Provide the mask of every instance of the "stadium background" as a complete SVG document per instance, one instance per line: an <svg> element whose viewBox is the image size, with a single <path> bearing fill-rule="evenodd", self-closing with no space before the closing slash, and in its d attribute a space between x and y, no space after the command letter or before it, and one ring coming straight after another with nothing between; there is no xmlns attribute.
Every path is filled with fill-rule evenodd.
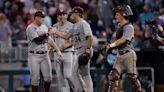
<svg viewBox="0 0 164 92"><path fill-rule="evenodd" d="M33 15L36 10L42 10L46 13L45 22L46 26L49 27L53 24L57 22L56 15L56 10L59 6L59 8L64 8L70 14L72 7L77 5L83 7L85 11L84 18L90 23L94 36L94 55L91 62L91 70L95 88L95 92L107 92L108 83L106 78L106 74L110 71L113 62L110 62L109 58L101 60L98 60L97 48L104 44L106 41L110 42L110 40L114 40L115 30L115 21L112 15L112 7L122 4L128 4L132 7L134 15L131 19L133 23L135 30L135 37L134 46L137 53L138 58L137 65L139 72L139 77L143 86L144 92L164 92L164 72L163 74L164 66L164 49L163 45L158 44L154 34L156 34L156 29L155 24L149 23L151 21L156 21L156 17L164 17L164 0L0 0L0 90L7 92L24 92L22 88L23 88L23 78L25 78L28 82L29 76L21 77L25 75L23 74L28 74L28 67L26 67L27 59L27 42L25 32L26 26L32 22ZM131 92L129 85L130 83L126 80L125 75L122 75L123 81L123 85L126 91L124 92ZM55 80L57 79L54 72L53 79L52 90L57 90L57 86ZM53 57L52 59L52 66L54 69L53 62Z"/></svg>

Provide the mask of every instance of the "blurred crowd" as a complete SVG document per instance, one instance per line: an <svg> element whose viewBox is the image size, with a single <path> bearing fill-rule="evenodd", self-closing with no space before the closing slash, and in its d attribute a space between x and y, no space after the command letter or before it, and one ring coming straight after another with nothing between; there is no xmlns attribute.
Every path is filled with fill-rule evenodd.
<svg viewBox="0 0 164 92"><path fill-rule="evenodd" d="M44 11L46 15L45 20L45 25L48 27L52 26L53 24L57 22L57 18L56 11L59 7L65 9L69 14L74 6L80 6L85 9L84 10L85 12L84 16L86 20L90 23L93 33L95 37L95 41L98 38L107 38L107 41L110 41L113 36L114 38L116 28L115 25L116 23L113 17L112 12L112 8L115 6L122 4L128 4L132 7L134 15L131 19L133 23L135 30L134 46L137 48L150 47L154 47L158 45L163 45L164 43L164 33L163 29L164 25L164 0L0 0L0 43L1 43L5 44L1 48L8 48L12 46L17 46L17 41L22 40L26 40L25 30L27 26L27 25L31 23L33 19L33 15L36 10L42 10Z"/></svg>

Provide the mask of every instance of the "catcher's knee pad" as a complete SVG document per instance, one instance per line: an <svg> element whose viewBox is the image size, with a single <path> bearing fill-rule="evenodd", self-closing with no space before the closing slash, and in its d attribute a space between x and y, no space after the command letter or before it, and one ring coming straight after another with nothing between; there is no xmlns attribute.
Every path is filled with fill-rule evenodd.
<svg viewBox="0 0 164 92"><path fill-rule="evenodd" d="M138 79L136 74L128 73L128 77L132 83L134 92L141 92L141 85Z"/></svg>
<svg viewBox="0 0 164 92"><path fill-rule="evenodd" d="M120 76L119 71L118 73L117 69L112 69L108 76L109 80L112 81L119 80Z"/></svg>
<svg viewBox="0 0 164 92"><path fill-rule="evenodd" d="M119 92L119 84L120 76L119 72L115 69L112 69L108 76L109 80L109 87L108 92Z"/></svg>

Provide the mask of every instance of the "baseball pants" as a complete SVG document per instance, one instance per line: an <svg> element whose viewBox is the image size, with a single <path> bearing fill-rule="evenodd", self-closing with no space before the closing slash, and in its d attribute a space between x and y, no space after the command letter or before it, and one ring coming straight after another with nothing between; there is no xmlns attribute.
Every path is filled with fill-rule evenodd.
<svg viewBox="0 0 164 92"><path fill-rule="evenodd" d="M118 53L116 58L116 62L114 64L113 68L117 69L117 70L121 75L122 70L126 69L128 74L129 73L137 74L136 63L137 59L136 54L133 50L129 50L129 52L123 55L121 55Z"/></svg>
<svg viewBox="0 0 164 92"><path fill-rule="evenodd" d="M71 50L70 52L62 52L63 55L62 59L59 60L56 55L55 53L54 61L55 59L54 65L55 63L55 68L57 75L59 90L62 92L70 92L70 87L74 88L74 83L72 78L73 70L73 58L74 54Z"/></svg>
<svg viewBox="0 0 164 92"><path fill-rule="evenodd" d="M83 66L79 65L78 62L78 57L76 54L74 60L75 60L73 68L73 78L75 82L76 86L76 88L80 90L81 91L86 90L86 92L93 92L93 84L90 73L90 61L87 65Z"/></svg>
<svg viewBox="0 0 164 92"><path fill-rule="evenodd" d="M39 85L40 77L40 70L43 76L44 80L44 81L49 82L51 82L52 78L52 71L50 59L48 54L47 53L45 54L37 54L27 53L29 54L28 57L28 63L30 71L31 76L32 80L31 78L31 84L35 86L38 86Z"/></svg>

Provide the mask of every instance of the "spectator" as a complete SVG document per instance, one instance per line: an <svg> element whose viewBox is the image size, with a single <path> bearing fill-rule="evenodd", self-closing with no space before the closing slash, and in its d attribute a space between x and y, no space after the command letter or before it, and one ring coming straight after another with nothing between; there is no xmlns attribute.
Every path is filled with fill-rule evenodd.
<svg viewBox="0 0 164 92"><path fill-rule="evenodd" d="M144 38L144 33L145 32L141 31L138 21L133 24L135 32L134 34L135 36L134 35L134 40L133 44L135 48L139 48L142 47L142 41Z"/></svg>
<svg viewBox="0 0 164 92"><path fill-rule="evenodd" d="M18 14L16 17L16 21L13 25L13 31L12 38L13 46L17 46L17 41L20 40L25 40L26 36L25 37L25 33L24 29L25 31L25 26L26 26L23 20L22 15Z"/></svg>
<svg viewBox="0 0 164 92"><path fill-rule="evenodd" d="M141 24L142 31L143 30L145 30L144 26L146 22L152 21L150 20L153 18L153 14L152 13L149 9L149 7L145 5L144 7L143 5L143 12L139 14L139 21Z"/></svg>
<svg viewBox="0 0 164 92"><path fill-rule="evenodd" d="M158 23L164 27L164 8L161 8L160 10L160 14L159 19L162 20Z"/></svg>
<svg viewBox="0 0 164 92"><path fill-rule="evenodd" d="M91 0L90 5L89 3L88 17L87 18L91 26L91 27L93 34L94 35L98 37L102 29L103 23L101 19L100 20L100 16L99 12L100 14L98 7L97 3L98 5L98 1L96 0Z"/></svg>
<svg viewBox="0 0 164 92"><path fill-rule="evenodd" d="M1 53L7 54L9 50L11 47L11 37L12 33L9 25L7 21L6 16L2 13L0 13L0 47Z"/></svg>
<svg viewBox="0 0 164 92"><path fill-rule="evenodd" d="M102 18L102 19L105 24L104 23L105 28L112 25L111 22L112 24L112 17L113 19L112 13L113 5L112 0L99 0L98 5L100 13L100 18ZM116 1L117 0L115 0L115 1Z"/></svg>

